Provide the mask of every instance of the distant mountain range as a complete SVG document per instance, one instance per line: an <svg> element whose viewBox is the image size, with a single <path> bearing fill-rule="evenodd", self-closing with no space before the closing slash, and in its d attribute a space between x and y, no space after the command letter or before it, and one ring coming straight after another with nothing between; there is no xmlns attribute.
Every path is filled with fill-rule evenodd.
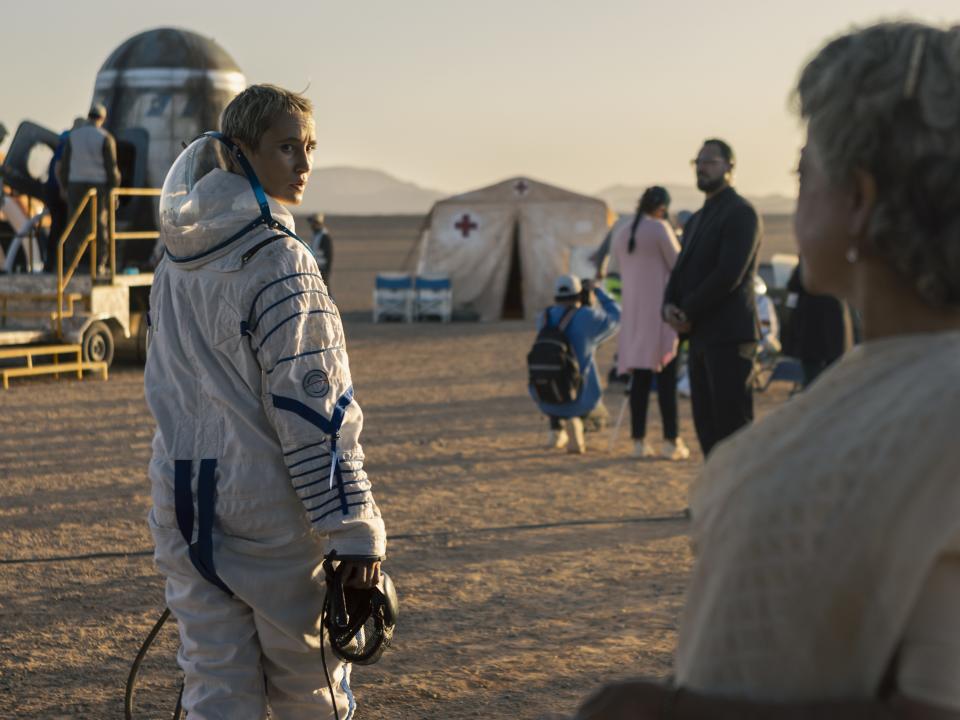
<svg viewBox="0 0 960 720"><path fill-rule="evenodd" d="M426 214L436 200L446 197L447 193L420 187L414 183L400 180L380 170L349 167L328 167L314 170L301 207L306 212L324 212L334 214L365 215Z"/></svg>
<svg viewBox="0 0 960 720"><path fill-rule="evenodd" d="M423 187L411 182L401 180L381 170L340 166L315 169L305 195L302 207L302 212L324 212L333 214L364 215L425 214L436 201L453 194ZM619 184L602 189L594 195L603 199L617 212L632 212L644 187ZM702 205L704 195L693 186L667 185L672 197L671 210L676 211L683 209L696 210ZM747 196L762 214L790 214L794 212L795 199L772 194L763 196Z"/></svg>
<svg viewBox="0 0 960 720"><path fill-rule="evenodd" d="M641 186L630 186L621 184L608 187L598 192L596 196L606 201L613 210L622 213L632 213L635 209L639 198L645 188ZM694 186L668 184L666 187L671 196L671 211L688 210L695 211L703 205L704 194ZM770 194L762 196L746 195L760 214L793 214L795 207L796 199L780 195Z"/></svg>

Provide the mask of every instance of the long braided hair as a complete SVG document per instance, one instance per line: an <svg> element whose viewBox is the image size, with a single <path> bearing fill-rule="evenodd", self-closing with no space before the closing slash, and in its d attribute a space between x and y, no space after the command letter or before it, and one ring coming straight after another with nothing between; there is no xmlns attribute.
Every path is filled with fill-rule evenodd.
<svg viewBox="0 0 960 720"><path fill-rule="evenodd" d="M632 223L628 245L628 253L633 253L636 243L635 234L644 214L651 214L662 206L669 206L670 202L670 196L668 191L662 186L653 186L646 189L640 198L634 219Z"/></svg>

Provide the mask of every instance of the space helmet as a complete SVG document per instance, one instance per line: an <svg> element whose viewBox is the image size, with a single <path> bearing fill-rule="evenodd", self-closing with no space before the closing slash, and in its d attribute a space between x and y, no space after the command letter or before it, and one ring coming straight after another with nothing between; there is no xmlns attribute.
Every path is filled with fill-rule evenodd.
<svg viewBox="0 0 960 720"><path fill-rule="evenodd" d="M170 261L182 263L211 258L224 253L236 242L255 230L265 227L303 242L293 230L293 219L288 210L275 200L267 196L253 168L238 145L218 132L207 132L194 139L181 153L168 172L162 188L159 206L160 236Z"/></svg>
<svg viewBox="0 0 960 720"><path fill-rule="evenodd" d="M335 655L344 662L367 665L377 662L392 641L399 613L398 599L394 585L388 574L381 570L379 583L371 588L349 588L342 581L342 565L335 564L336 552L324 558L323 568L326 584L326 590L322 615L322 623L328 634L330 645Z"/></svg>

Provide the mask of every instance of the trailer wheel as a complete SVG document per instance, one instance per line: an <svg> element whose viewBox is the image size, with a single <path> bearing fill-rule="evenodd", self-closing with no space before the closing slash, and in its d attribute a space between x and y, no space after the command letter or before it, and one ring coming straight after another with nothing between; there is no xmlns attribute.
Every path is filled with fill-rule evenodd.
<svg viewBox="0 0 960 720"><path fill-rule="evenodd" d="M91 324L84 333L82 344L82 356L85 361L103 361L110 367L114 354L114 340L111 330L105 323L98 321Z"/></svg>

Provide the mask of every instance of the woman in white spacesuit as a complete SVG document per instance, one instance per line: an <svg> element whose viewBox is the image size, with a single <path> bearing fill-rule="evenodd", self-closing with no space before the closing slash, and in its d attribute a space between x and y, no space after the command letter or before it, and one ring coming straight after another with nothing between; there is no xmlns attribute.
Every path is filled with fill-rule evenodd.
<svg viewBox="0 0 960 720"><path fill-rule="evenodd" d="M263 84L246 89L223 111L223 135L208 134L190 144L167 175L160 204L161 237L167 253L156 272L150 300L151 337L145 376L146 398L157 424L150 467L153 506L149 516L157 566L166 577L166 600L180 626L179 662L185 674L183 705L192 720L262 720L269 708L275 720L352 717L355 704L349 685L349 668L325 652L330 684L321 665L322 560L333 551L345 564L345 583L367 588L378 581L386 543L384 526L365 473L359 437L363 416L353 394L341 320L321 278L311 251L294 235L292 218L283 205L299 204L311 170L315 139L311 105L304 97Z"/></svg>

